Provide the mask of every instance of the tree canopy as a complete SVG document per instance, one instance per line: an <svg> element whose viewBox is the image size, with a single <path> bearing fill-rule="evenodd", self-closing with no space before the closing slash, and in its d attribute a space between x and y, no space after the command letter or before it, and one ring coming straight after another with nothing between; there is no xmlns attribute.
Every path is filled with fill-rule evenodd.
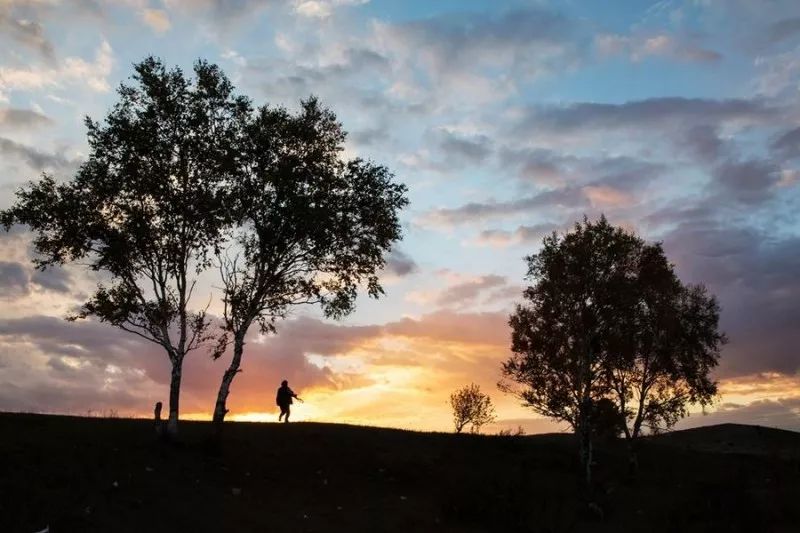
<svg viewBox="0 0 800 533"><path fill-rule="evenodd" d="M6 228L15 223L27 224L34 232L38 267L80 261L93 271L102 272L108 281L101 284L73 318L96 317L163 347L172 365L168 426L173 434L177 429L182 362L186 354L210 340L209 321L203 308L193 307L192 300L198 274L210 266L210 255L223 240L229 220L223 193L238 169L241 137L251 109L248 99L234 94L233 86L218 67L199 60L194 66L194 78L188 78L179 68L167 69L161 61L151 57L135 65L131 84L118 87L118 100L102 123L86 119L90 153L71 181L59 182L49 175L17 192L17 203L1 215Z"/></svg>
<svg viewBox="0 0 800 533"><path fill-rule="evenodd" d="M492 422L496 419L494 407L488 394L481 392L479 385L473 383L469 385L462 387L451 394L449 402L453 413L453 420L456 433L460 433L467 425L471 425L470 431L473 433L479 433L482 426Z"/></svg>
<svg viewBox="0 0 800 533"><path fill-rule="evenodd" d="M709 375L718 362L719 348L726 338L718 330L719 307L702 286L682 285L659 243L649 244L631 232L611 225L603 216L596 222L585 220L563 235L553 234L545 238L540 252L528 257L528 278L534 283L524 291L525 304L518 305L510 320L512 331L512 355L503 365L505 380L500 387L517 394L524 404L545 416L569 423L581 437L586 461L591 456L592 412L612 399L619 414L628 422L622 426L627 437L636 438L645 422L651 430L670 427L686 414L689 403L708 404L716 394L716 385Z"/></svg>
<svg viewBox="0 0 800 533"><path fill-rule="evenodd" d="M233 255L221 254L220 271L223 279L225 328L233 343L233 357L221 383L213 419L220 424L226 412L225 404L231 382L240 368L245 336L251 325L257 323L262 332L274 331L276 320L283 318L292 307L303 304L319 304L327 317L340 318L354 309L358 289L363 286L371 297L377 297L383 292L378 275L385 264L385 255L402 235L398 212L408 203L405 186L394 182L392 174L386 167L359 159L345 161L342 157L346 135L335 115L313 98L301 102L299 112L292 114L283 108L261 107L247 126L242 172L229 191L230 210L235 220Z"/></svg>

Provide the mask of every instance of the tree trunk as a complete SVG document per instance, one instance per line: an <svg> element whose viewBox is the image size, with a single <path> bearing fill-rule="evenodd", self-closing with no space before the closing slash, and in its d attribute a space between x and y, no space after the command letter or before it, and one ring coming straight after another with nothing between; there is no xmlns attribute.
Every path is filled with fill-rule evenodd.
<svg viewBox="0 0 800 533"><path fill-rule="evenodd" d="M628 471L629 475L634 476L638 473L638 459L637 442L635 438L627 438L628 452Z"/></svg>
<svg viewBox="0 0 800 533"><path fill-rule="evenodd" d="M225 416L228 411L226 407L226 403L230 390L231 383L238 372L240 372L240 367L244 344L244 335L235 335L234 342L233 356L230 364L223 376L218 393L213 416L213 423L215 430L218 434L221 432Z"/></svg>
<svg viewBox="0 0 800 533"><path fill-rule="evenodd" d="M580 460L584 475L584 479L587 486L591 486L591 470L593 454L591 416L592 402L590 398L586 397L581 403L579 410L578 436L580 449Z"/></svg>
<svg viewBox="0 0 800 533"><path fill-rule="evenodd" d="M167 433L170 438L176 437L178 433L179 405L179 401L182 372L182 357L172 360L172 368L170 385L169 406L169 416L167 424Z"/></svg>

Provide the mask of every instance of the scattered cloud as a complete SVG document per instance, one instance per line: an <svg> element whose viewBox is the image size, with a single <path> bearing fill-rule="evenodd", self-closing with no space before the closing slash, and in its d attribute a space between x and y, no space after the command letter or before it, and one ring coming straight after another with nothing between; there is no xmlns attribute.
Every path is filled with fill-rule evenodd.
<svg viewBox="0 0 800 533"><path fill-rule="evenodd" d="M800 237L781 238L755 229L732 226L728 223L699 218L695 221L679 223L675 228L663 236L664 247L668 257L675 262L678 273L683 281L706 284L721 303L721 327L730 338L730 342L724 349L721 361L721 375L730 377L750 374L754 372L775 372L794 374L800 370L800 364L795 347L800 343L800 330L795 317L800 316L800 281L796 274L800 269Z"/></svg>
<svg viewBox="0 0 800 533"><path fill-rule="evenodd" d="M385 271L390 274L400 277L407 276L418 272L419 267L415 261L406 253L394 247L388 255L386 259L386 266Z"/></svg>
<svg viewBox="0 0 800 533"><path fill-rule="evenodd" d="M800 17L795 17L791 18L784 18L773 23L769 26L767 31L769 40L773 43L799 35L800 35Z"/></svg>
<svg viewBox="0 0 800 533"><path fill-rule="evenodd" d="M29 109L11 108L2 108L0 111L0 129L16 130L34 128L39 128L45 126L52 125L53 121L41 112Z"/></svg>
<svg viewBox="0 0 800 533"><path fill-rule="evenodd" d="M113 65L113 52L108 41L103 41L95 53L94 61L90 62L78 57L68 57L59 65L54 67L30 65L26 67L10 67L0 66L0 97L8 92L37 90L56 87L61 87L67 84L83 84L95 92L105 92L111 89L107 79Z"/></svg>
<svg viewBox="0 0 800 533"><path fill-rule="evenodd" d="M370 0L293 0L293 7L295 12L299 15L306 17L322 19L330 17L336 8L346 6L355 6L365 4Z"/></svg>
<svg viewBox="0 0 800 533"><path fill-rule="evenodd" d="M617 34L602 34L595 37L595 47L601 56L610 56L623 54L628 56L631 61L637 62L642 61L650 57L661 57L677 61L695 63L715 63L722 60L722 54L699 46L688 39L665 34L661 34L649 36L625 36Z"/></svg>
<svg viewBox="0 0 800 533"><path fill-rule="evenodd" d="M529 213L541 208L580 208L589 205L586 194L581 188L573 187L567 187L560 189L549 190L534 195L511 200L501 201L471 202L455 208L437 208L426 213L418 220L423 226L438 227L449 227L453 225L475 222L496 218L503 218L512 215Z"/></svg>
<svg viewBox="0 0 800 533"><path fill-rule="evenodd" d="M58 154L43 152L35 148L18 143L4 137L0 137L0 154L9 159L17 158L25 162L34 171L70 169L77 165L77 161L71 160L66 157L62 154Z"/></svg>
<svg viewBox="0 0 800 533"><path fill-rule="evenodd" d="M475 241L480 246L487 246L501 248L521 244L540 243L544 237L559 229L561 225L549 223L544 223L533 225L522 225L511 231L499 229L490 229L481 231Z"/></svg>
<svg viewBox="0 0 800 533"><path fill-rule="evenodd" d="M171 27L171 23L167 12L163 10L147 8L142 10L140 14L144 23L157 32L162 33L168 31Z"/></svg>
<svg viewBox="0 0 800 533"><path fill-rule="evenodd" d="M0 4L0 35L10 40L14 43L35 51L43 58L52 63L55 59L55 54L54 47L45 34L44 29L39 22L25 18L21 18L15 15L12 9L13 3L4 2Z"/></svg>
<svg viewBox="0 0 800 533"><path fill-rule="evenodd" d="M719 100L677 97L664 97L632 101L620 104L596 103L577 103L560 106L533 106L526 109L515 127L516 133L562 133L583 132L587 130L602 131L625 129L633 130L720 124L729 123L743 125L763 123L781 117L782 109L762 100L734 99Z"/></svg>
<svg viewBox="0 0 800 533"><path fill-rule="evenodd" d="M28 275L25 269L21 264L16 262L0 261L0 287L3 299L19 298L28 292Z"/></svg>

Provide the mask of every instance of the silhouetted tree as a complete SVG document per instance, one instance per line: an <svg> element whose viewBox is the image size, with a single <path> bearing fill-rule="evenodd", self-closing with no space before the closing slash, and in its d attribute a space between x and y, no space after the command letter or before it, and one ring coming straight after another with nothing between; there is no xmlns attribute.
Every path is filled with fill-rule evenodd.
<svg viewBox="0 0 800 533"><path fill-rule="evenodd" d="M248 126L243 157L244 171L231 188L229 200L238 228L235 235L235 247L239 252L232 257L222 255L220 265L224 288L224 320L227 334L222 343L233 342L233 358L222 378L212 419L219 429L227 412L226 403L232 381L239 371L247 332L255 322L263 333L274 332L276 320L284 318L291 307L302 304L319 304L327 317L339 318L353 311L358 288L363 285L369 295L377 298L383 291L377 274L385 265L385 255L401 236L398 213L407 203L405 186L394 182L392 174L384 167L360 159L342 160L345 133L333 113L312 97L302 103L298 113L293 114L282 108L261 107Z"/></svg>
<svg viewBox="0 0 800 533"><path fill-rule="evenodd" d="M618 295L629 285L629 261L638 244L636 237L610 225L603 216L596 224L584 219L583 223L577 223L572 231L560 236L555 233L545 238L540 253L528 257L528 278L535 283L524 291L525 305L519 305L509 319L512 330L512 356L501 367L506 380L499 384L503 390L514 393L527 405L542 415L569 423L579 437L581 461L587 483L591 478L592 446L592 406L610 392L605 374L609 344L617 340L617 320L625 303Z"/></svg>
<svg viewBox="0 0 800 533"><path fill-rule="evenodd" d="M632 470L637 466L635 442L645 426L652 433L671 428L685 415L690 404L709 405L717 393L717 386L709 375L718 363L720 346L727 340L718 330L719 305L703 286L682 285L659 244L647 244L640 240L633 262L631 291L624 297L627 302L624 314L618 317L620 336L608 360L606 375L611 392L626 422L622 428L628 442Z"/></svg>
<svg viewBox="0 0 800 533"><path fill-rule="evenodd" d="M188 79L178 67L168 71L161 61L151 57L134 66L133 84L119 87L117 102L101 124L86 118L90 154L71 181L59 184L49 175L17 192L17 203L1 215L6 229L13 223L26 224L34 231L37 267L81 261L92 271L101 272L108 283L102 283L72 319L93 316L163 347L171 363L168 430L174 436L177 432L182 365L186 354L210 340L209 320L204 310L192 310L191 301L198 274L210 266L209 252L221 243L227 219L221 193L237 169L240 138L251 109L248 99L234 95L231 83L216 66L199 60L194 66L194 79Z"/></svg>
<svg viewBox="0 0 800 533"><path fill-rule="evenodd" d="M489 395L481 392L479 385L473 383L463 387L451 394L450 399L450 403L453 413L453 419L456 433L461 433L464 428L471 423L471 433L479 433L482 426L492 422L496 419L494 408Z"/></svg>
<svg viewBox="0 0 800 533"><path fill-rule="evenodd" d="M717 332L718 306L702 287L684 287L676 277L659 244L648 244L633 233L612 226L603 216L596 222L584 221L562 236L554 234L545 238L540 253L527 258L532 285L524 293L527 304L518 306L511 318L513 356L502 366L506 379L523 386L518 389L506 380L500 387L517 394L525 404L543 415L570 423L579 437L582 462L587 481L591 480L592 440L599 430L597 423L616 425L630 440L637 437L644 421L656 428L672 426L685 412L687 403L708 403L717 390L708 374L718 361L718 346L725 338Z"/></svg>

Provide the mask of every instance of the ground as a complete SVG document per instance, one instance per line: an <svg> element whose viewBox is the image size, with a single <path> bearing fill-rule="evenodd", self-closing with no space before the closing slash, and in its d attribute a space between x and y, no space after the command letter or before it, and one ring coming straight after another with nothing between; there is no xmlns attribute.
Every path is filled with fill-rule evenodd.
<svg viewBox="0 0 800 533"><path fill-rule="evenodd" d="M209 444L210 424L200 422L182 423L181 444L165 445L156 440L151 421L10 414L0 414L0 531L34 533L49 526L49 532L200 532L459 531L472 532L649 531L800 532L800 434L750 426L718 426L673 433L642 443L639 474L628 476L624 443L605 443L598 448L594 489L586 491L579 480L575 444L570 435L540 435L521 437L455 435L316 423L268 424L229 423L219 446Z"/></svg>

